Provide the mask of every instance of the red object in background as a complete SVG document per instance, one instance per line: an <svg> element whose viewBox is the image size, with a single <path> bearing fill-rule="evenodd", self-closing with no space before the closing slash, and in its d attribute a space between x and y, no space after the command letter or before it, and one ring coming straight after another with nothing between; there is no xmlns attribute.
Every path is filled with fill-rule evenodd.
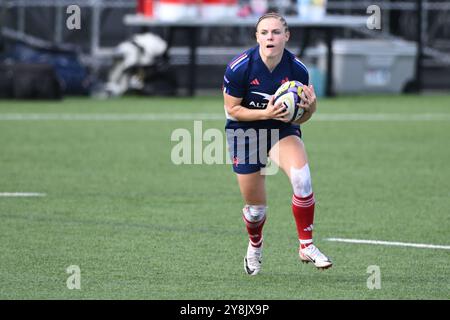
<svg viewBox="0 0 450 320"><path fill-rule="evenodd" d="M237 5L238 1L239 0L202 0L201 2L205 4L220 4L233 5Z"/></svg>
<svg viewBox="0 0 450 320"><path fill-rule="evenodd" d="M200 0L160 0L160 2L165 3L177 4L181 5L192 4L196 4L200 2Z"/></svg>
<svg viewBox="0 0 450 320"><path fill-rule="evenodd" d="M153 0L136 0L138 1L137 8L137 12L146 16L153 16Z"/></svg>

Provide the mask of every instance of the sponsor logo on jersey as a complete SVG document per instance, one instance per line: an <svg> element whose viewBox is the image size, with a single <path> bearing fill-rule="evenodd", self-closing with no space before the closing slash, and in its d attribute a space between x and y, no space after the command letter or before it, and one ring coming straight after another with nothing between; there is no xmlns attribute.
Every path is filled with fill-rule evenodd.
<svg viewBox="0 0 450 320"><path fill-rule="evenodd" d="M254 108L256 108L263 109L267 107L267 103L263 103L252 101L248 104ZM251 92L251 93L262 96L264 99L262 100L266 100L269 101L272 95L260 92L252 91Z"/></svg>

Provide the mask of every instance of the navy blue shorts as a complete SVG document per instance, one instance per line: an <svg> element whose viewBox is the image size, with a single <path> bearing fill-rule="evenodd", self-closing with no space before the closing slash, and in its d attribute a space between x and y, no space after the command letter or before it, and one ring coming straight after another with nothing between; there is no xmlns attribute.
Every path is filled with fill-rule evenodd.
<svg viewBox="0 0 450 320"><path fill-rule="evenodd" d="M234 172L240 174L249 174L259 171L266 166L270 149L280 140L290 135L294 135L301 138L301 131L298 125L285 124L274 127L270 127L266 125L258 125L242 127L235 122L228 122L225 128L229 150Z"/></svg>

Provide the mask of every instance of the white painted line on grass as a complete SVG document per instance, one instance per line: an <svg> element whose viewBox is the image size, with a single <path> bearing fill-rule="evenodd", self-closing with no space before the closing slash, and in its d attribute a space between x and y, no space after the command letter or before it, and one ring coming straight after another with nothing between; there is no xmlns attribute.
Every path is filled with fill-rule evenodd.
<svg viewBox="0 0 450 320"><path fill-rule="evenodd" d="M332 238L327 238L323 240L335 242L353 243L362 244L384 245L391 246L413 247L417 248L438 249L450 250L450 246L441 245L425 244L410 243L398 242L383 241L375 240L368 240L354 239Z"/></svg>
<svg viewBox="0 0 450 320"><path fill-rule="evenodd" d="M192 120L225 120L224 114L206 113L156 113L134 114L123 114L120 113L116 114L0 114L0 121L50 121L54 120L61 121L169 121Z"/></svg>
<svg viewBox="0 0 450 320"><path fill-rule="evenodd" d="M0 192L0 197L44 197L47 195L44 193L24 192Z"/></svg>
<svg viewBox="0 0 450 320"><path fill-rule="evenodd" d="M450 114L443 113L433 113L411 114L393 114L385 113L363 114L343 113L345 114L318 114L312 119L320 121L450 121Z"/></svg>
<svg viewBox="0 0 450 320"><path fill-rule="evenodd" d="M149 113L137 114L133 113L129 114L124 113L110 114L74 114L36 113L0 113L0 121L168 121L219 120L226 121L224 113ZM450 121L450 114L444 113L401 114L377 113L366 114L362 113L358 114L353 113L333 114L319 113L313 116L313 121Z"/></svg>

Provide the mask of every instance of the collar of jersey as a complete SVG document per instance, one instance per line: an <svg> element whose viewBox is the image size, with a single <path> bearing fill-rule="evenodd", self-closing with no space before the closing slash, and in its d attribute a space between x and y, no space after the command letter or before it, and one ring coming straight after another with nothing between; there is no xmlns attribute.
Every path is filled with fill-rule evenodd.
<svg viewBox="0 0 450 320"><path fill-rule="evenodd" d="M262 60L262 59L259 53L259 45L257 45L253 54L254 56L255 62L261 63L264 67L266 72L268 73L272 75L273 75L276 70L277 70L279 65L286 59L287 54L287 50L286 48L284 49L282 58L280 62L271 73L267 67Z"/></svg>

